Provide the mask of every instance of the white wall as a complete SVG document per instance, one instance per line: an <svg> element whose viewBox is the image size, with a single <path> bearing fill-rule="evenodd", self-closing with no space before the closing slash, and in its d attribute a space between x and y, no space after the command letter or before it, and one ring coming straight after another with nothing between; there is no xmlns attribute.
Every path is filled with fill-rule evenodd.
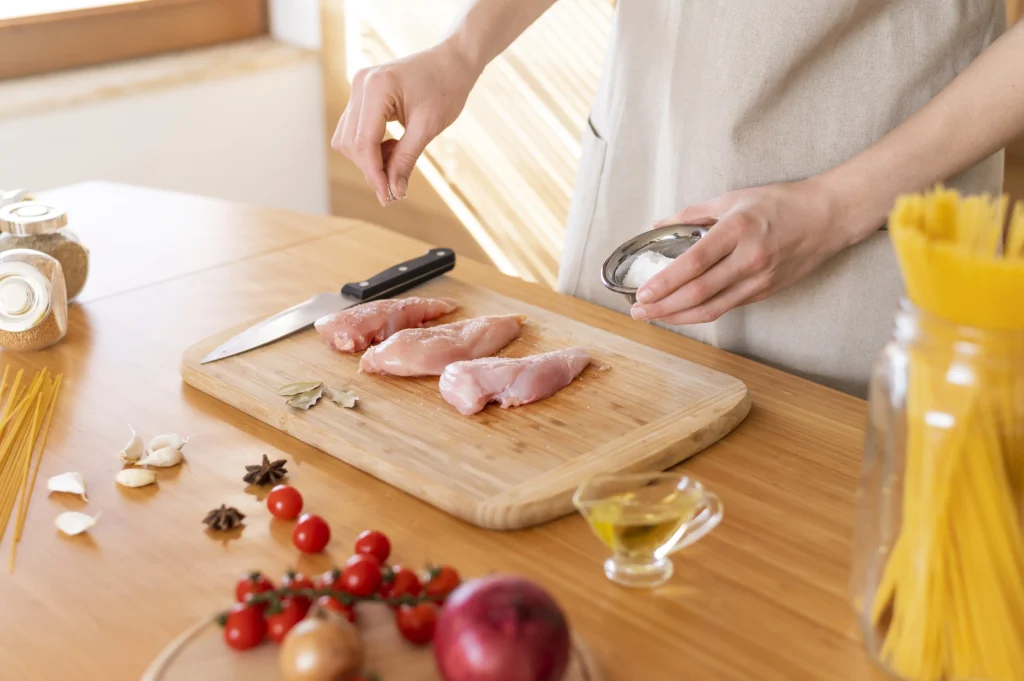
<svg viewBox="0 0 1024 681"><path fill-rule="evenodd" d="M231 200L319 213L328 212L322 87L319 64L314 58L285 66L66 107L51 112L0 120L0 188L22 187L39 190L91 179L118 181L225 198Z"/></svg>

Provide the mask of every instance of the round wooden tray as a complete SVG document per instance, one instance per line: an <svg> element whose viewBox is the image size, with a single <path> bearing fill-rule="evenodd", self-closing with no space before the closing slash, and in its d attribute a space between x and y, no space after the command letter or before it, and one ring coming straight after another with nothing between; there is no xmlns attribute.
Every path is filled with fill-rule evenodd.
<svg viewBox="0 0 1024 681"><path fill-rule="evenodd" d="M222 631L215 621L204 620L182 634L164 649L142 676L142 681L282 681L283 676L279 670L277 658L279 646L268 640L253 650L238 652L228 647L222 638ZM416 647L402 639L396 628L392 611L385 604L365 603L357 606L357 624L363 639L366 655L365 670L377 673L382 681L441 681L430 647ZM605 681L589 649L579 636L573 634L573 650L569 669L563 681Z"/></svg>

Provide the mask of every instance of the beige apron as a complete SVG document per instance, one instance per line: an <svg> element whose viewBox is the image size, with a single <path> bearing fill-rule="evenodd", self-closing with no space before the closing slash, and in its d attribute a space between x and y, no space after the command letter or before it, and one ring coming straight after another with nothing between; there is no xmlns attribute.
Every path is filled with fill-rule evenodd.
<svg viewBox="0 0 1024 681"><path fill-rule="evenodd" d="M582 148L582 156L567 227L559 290L628 314L628 300L603 288L600 266L617 245L684 207L735 189L804 178L834 166L874 143L933 97L1003 31L1005 23L1004 0L775 0L757 3L734 0L619 0L609 49ZM806 279L767 300L738 308L713 323L670 328L684 335L857 395L865 395L871 362L890 334L893 312L901 292L900 275L886 231L881 231L831 260ZM1002 151L947 183L965 192L1002 192Z"/></svg>

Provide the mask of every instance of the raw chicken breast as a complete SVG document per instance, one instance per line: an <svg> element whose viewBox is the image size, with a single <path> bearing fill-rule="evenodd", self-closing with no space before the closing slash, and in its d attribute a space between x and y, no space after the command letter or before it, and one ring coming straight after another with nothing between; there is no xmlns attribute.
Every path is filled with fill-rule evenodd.
<svg viewBox="0 0 1024 681"><path fill-rule="evenodd" d="M482 317L426 328L402 330L379 345L368 349L360 360L360 372L388 374L399 376L439 376L449 364L459 361L475 359L492 355L518 336L525 315L507 315Z"/></svg>
<svg viewBox="0 0 1024 681"><path fill-rule="evenodd" d="M541 400L554 394L571 383L573 379L581 373L591 361L589 353L581 348L570 348L552 352L519 358L496 358L490 357L450 364L441 375L439 386L442 397L464 415L471 415L480 411L491 401L499 402L502 408L518 406Z"/></svg>
<svg viewBox="0 0 1024 681"><path fill-rule="evenodd" d="M359 352L388 338L400 330L422 326L426 322L454 311L458 306L455 300L444 298L436 299L416 297L372 301L355 306L334 314L328 315L316 321L314 326L330 347L343 352Z"/></svg>

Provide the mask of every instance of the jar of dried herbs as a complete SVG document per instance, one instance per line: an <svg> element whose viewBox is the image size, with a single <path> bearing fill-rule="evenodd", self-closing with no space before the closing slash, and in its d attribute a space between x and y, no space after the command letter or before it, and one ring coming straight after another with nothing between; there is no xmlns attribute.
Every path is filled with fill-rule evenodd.
<svg viewBox="0 0 1024 681"><path fill-rule="evenodd" d="M18 351L27 351L43 349L60 341L66 334L68 319L66 288L61 264L57 259L42 252L24 249L16 249L0 252L0 347Z"/></svg>
<svg viewBox="0 0 1024 681"><path fill-rule="evenodd" d="M34 200L16 202L0 208L0 252L15 249L29 249L46 253L59 261L62 267L67 290L67 300L72 300L80 293L87 279L89 267L89 253L77 236L67 227L68 221L66 212L59 207L42 201Z"/></svg>

